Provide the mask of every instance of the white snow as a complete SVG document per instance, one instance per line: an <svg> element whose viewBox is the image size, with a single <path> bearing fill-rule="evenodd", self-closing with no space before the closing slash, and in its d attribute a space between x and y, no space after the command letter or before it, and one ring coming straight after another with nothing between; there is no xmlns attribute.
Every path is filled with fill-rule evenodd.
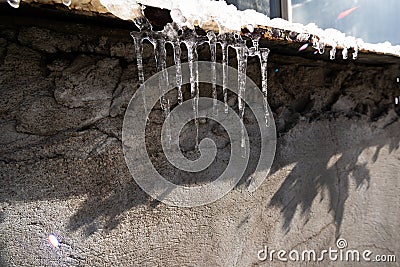
<svg viewBox="0 0 400 267"><path fill-rule="evenodd" d="M378 53L389 54L400 56L400 46L393 46L388 42L376 44L365 43L362 39L349 36L335 29L328 29L324 30L313 24L304 25L297 23L293 23L280 18L271 19L265 15L252 10L239 11L234 5L228 5L225 1L205 0L103 0L99 0L111 13L120 18L126 20L133 20L142 14L141 6L139 4L171 10L171 18L181 27L185 26L192 28L196 25L202 26L204 22L213 22L219 25L220 32L239 32L241 28L246 27L252 32L257 25L262 26L266 26L303 33L315 35L319 37L319 43L333 47L348 48L352 48L358 52L358 50L365 50Z"/></svg>

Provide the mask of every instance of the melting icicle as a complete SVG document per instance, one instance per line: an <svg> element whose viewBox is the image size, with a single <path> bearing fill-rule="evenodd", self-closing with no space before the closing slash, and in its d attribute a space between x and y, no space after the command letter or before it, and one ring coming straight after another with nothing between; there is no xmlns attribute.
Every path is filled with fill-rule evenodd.
<svg viewBox="0 0 400 267"><path fill-rule="evenodd" d="M395 97L395 105L397 106L399 103L399 99L400 97ZM398 76L396 79L397 84L398 83L400 83L400 79Z"/></svg>
<svg viewBox="0 0 400 267"><path fill-rule="evenodd" d="M15 8L19 8L20 2L20 0L7 0L8 4L12 7Z"/></svg>
<svg viewBox="0 0 400 267"><path fill-rule="evenodd" d="M165 46L166 42L164 38L157 38L159 39L153 41L156 64L157 71L162 73L161 77L159 78L160 98L160 105L164 113L165 118L167 118L170 112L169 101L166 97L167 89L169 83L168 78L168 74L166 70L166 50ZM170 125L166 124L167 130L166 128L166 133L170 132L169 126ZM170 142L168 142L168 147L170 144Z"/></svg>
<svg viewBox="0 0 400 267"><path fill-rule="evenodd" d="M182 83L182 79L181 60L181 53L180 42L178 41L173 44L174 50L174 61L176 68L176 85L178 89L178 103L180 106L183 102Z"/></svg>
<svg viewBox="0 0 400 267"><path fill-rule="evenodd" d="M166 37L167 41L172 44L174 52L174 61L176 69L176 86L178 90L178 103L180 106L183 102L182 81L181 56L180 39L178 35L177 26L174 22L174 24L168 23L164 28L162 32L160 33L162 34Z"/></svg>
<svg viewBox="0 0 400 267"><path fill-rule="evenodd" d="M268 58L270 50L267 48L262 48L259 55L261 66L261 74L262 82L261 80L262 91L264 98L264 106L265 118L266 126L269 127L270 125L268 105L267 99L268 93L268 83L267 68Z"/></svg>
<svg viewBox="0 0 400 267"><path fill-rule="evenodd" d="M325 45L317 40L318 39L314 39L313 46L313 48L317 50L320 55L321 53L321 55L325 53Z"/></svg>
<svg viewBox="0 0 400 267"><path fill-rule="evenodd" d="M228 113L229 106L228 103L228 94L227 90L228 78L228 55L229 57L228 50L228 46L226 43L222 43L221 45L222 49L222 59L223 75L222 80L223 78L222 84L223 82L223 93L224 107L225 105L224 112L227 113Z"/></svg>
<svg viewBox="0 0 400 267"><path fill-rule="evenodd" d="M62 0L62 2L65 6L69 7L71 5L72 1L73 0Z"/></svg>
<svg viewBox="0 0 400 267"><path fill-rule="evenodd" d="M171 146L171 140L172 142L171 133L171 127L169 122L167 119L166 124L166 130L167 148L170 148ZM166 120L168 116L170 111L170 102L168 98L166 101L165 114L165 115Z"/></svg>
<svg viewBox="0 0 400 267"><path fill-rule="evenodd" d="M252 43L255 51L258 52L259 50L259 42L260 36L259 36L252 38Z"/></svg>
<svg viewBox="0 0 400 267"><path fill-rule="evenodd" d="M247 60L248 54L247 47L244 45L239 46L241 47L236 48L238 65L238 99L239 115L242 121L241 132L241 141L242 153L242 157L246 157L245 136L245 128L243 120L245 108L245 102L244 100L246 84L246 78Z"/></svg>
<svg viewBox="0 0 400 267"><path fill-rule="evenodd" d="M199 95L198 84L198 68L196 63L197 61L197 53L196 49L197 47L197 43L193 40L186 40L184 42L187 48L188 52L188 56L189 72L190 78L189 78L191 86L191 96L193 99L193 110L195 117L196 137L195 144L195 148L198 149L199 141L199 131L198 108Z"/></svg>
<svg viewBox="0 0 400 267"><path fill-rule="evenodd" d="M356 60L358 56L358 46L355 46L354 49L353 56L353 60Z"/></svg>
<svg viewBox="0 0 400 267"><path fill-rule="evenodd" d="M134 41L135 50L136 54L137 64L138 73L139 85L142 86L144 85L144 78L143 61L142 52L143 54L142 47L142 39L139 37L133 37ZM146 104L145 91L143 93L143 97L144 111L146 115L147 113L147 108ZM147 119L148 121L148 116Z"/></svg>
<svg viewBox="0 0 400 267"><path fill-rule="evenodd" d="M345 47L342 52L343 59L347 59L348 57L348 48Z"/></svg>
<svg viewBox="0 0 400 267"><path fill-rule="evenodd" d="M212 92L213 102L213 113L217 115L216 105L217 107L217 96L216 77L216 36L214 32L210 30L207 34L208 40L209 38L209 43L211 56L211 60L212 64L211 69Z"/></svg>
<svg viewBox="0 0 400 267"><path fill-rule="evenodd" d="M146 17L144 15L139 17L138 17L134 19L134 22L137 27L138 27L141 32L144 31L152 31L152 26Z"/></svg>
<svg viewBox="0 0 400 267"><path fill-rule="evenodd" d="M332 47L332 49L330 51L330 59L333 60L335 59L336 49L336 47Z"/></svg>

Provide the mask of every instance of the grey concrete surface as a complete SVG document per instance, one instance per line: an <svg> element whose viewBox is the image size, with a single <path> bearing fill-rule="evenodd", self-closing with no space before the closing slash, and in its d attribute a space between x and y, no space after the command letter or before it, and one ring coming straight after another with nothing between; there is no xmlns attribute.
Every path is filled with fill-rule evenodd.
<svg viewBox="0 0 400 267"><path fill-rule="evenodd" d="M167 206L151 199L136 185L125 164L121 144L122 119L128 102L138 86L135 56L128 31L50 21L46 24L35 25L35 21L20 23L2 20L0 30L0 266L271 266L398 266L400 259L400 134L399 107L394 105L394 95L400 95L400 88L396 81L400 74L400 65L365 65L355 62L338 60L330 62L280 55L278 51L271 51L269 70L269 101L273 111L279 136L276 156L271 173L259 189L251 194L243 189L257 159L257 136L250 114L246 114L247 127L251 135L253 153L248 170L237 188L220 200L209 205L195 208L179 208ZM226 165L224 160L229 159L229 142L224 131L210 121L201 124L200 134L216 139L220 159L209 170L193 175L176 171L165 161L158 138L162 121L161 110L152 111L149 127L147 147L154 164L161 173L178 183L192 184L211 181ZM256 254L267 245L269 249L302 250L336 248L336 238L346 238L349 249L370 250L376 255L397 255L397 263L333 262L326 259L323 263L299 262L260 261ZM195 156L193 127L189 127L182 134L182 147L189 158ZM150 47L146 45L144 57L146 78L156 72ZM248 75L260 84L259 65L255 59L250 59ZM51 247L46 239L50 234L56 235L61 242L58 248ZM209 56L206 49L201 49L200 58L205 59ZM202 95L210 94L210 88L202 87ZM236 105L235 97L230 96L230 104ZM236 65L233 55L230 64ZM185 98L190 94L186 87ZM170 56L167 64L173 64Z"/></svg>

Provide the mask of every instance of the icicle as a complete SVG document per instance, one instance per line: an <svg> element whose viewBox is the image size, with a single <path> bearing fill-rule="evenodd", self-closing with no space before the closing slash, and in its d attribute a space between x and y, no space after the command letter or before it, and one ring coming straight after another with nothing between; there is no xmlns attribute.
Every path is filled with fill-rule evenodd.
<svg viewBox="0 0 400 267"><path fill-rule="evenodd" d="M330 51L330 59L333 60L335 59L336 49L336 47L332 47L332 49Z"/></svg>
<svg viewBox="0 0 400 267"><path fill-rule="evenodd" d="M395 97L395 104L396 106L400 103L399 102L400 97ZM400 83L400 77L397 77L396 80L397 83Z"/></svg>
<svg viewBox="0 0 400 267"><path fill-rule="evenodd" d="M165 40L160 38L156 40L154 40L154 51L156 63L156 67L158 72L162 72L162 75L159 82L160 86L161 94L160 103L163 110L164 111L165 106L166 102L165 97L166 90L166 86L164 85L168 85L168 76L167 76L165 71L166 67L166 59Z"/></svg>
<svg viewBox="0 0 400 267"><path fill-rule="evenodd" d="M270 125L268 105L268 99L267 101L268 91L268 83L267 68L268 58L270 50L267 48L262 48L261 47L259 56L260 60L261 68L261 74L262 82L261 80L262 91L264 98L264 106L265 118L266 126L269 127Z"/></svg>
<svg viewBox="0 0 400 267"><path fill-rule="evenodd" d="M325 45L318 40L316 39L314 39L313 42L313 48L317 50L319 54L322 54L320 55L324 54L325 50Z"/></svg>
<svg viewBox="0 0 400 267"><path fill-rule="evenodd" d="M222 44L221 42L222 52L222 57L223 77L223 92L224 104L225 108L223 112L228 113L228 107L229 109L228 100L227 88L228 80L228 58L229 54L228 51L228 47L227 43L223 42Z"/></svg>
<svg viewBox="0 0 400 267"><path fill-rule="evenodd" d="M180 42L178 41L173 44L174 50L174 61L176 68L176 85L178 89L178 103L180 106L183 102L182 83L182 79L181 60L181 53Z"/></svg>
<svg viewBox="0 0 400 267"><path fill-rule="evenodd" d="M164 26L163 32L162 30L161 34L165 36L166 40L167 41L172 44L174 51L174 61L176 69L176 86L178 90L178 103L180 106L183 102L182 83L181 57L180 38L179 38L177 29L178 25L174 23L169 23Z"/></svg>
<svg viewBox="0 0 400 267"><path fill-rule="evenodd" d="M243 99L245 94L246 82L246 77L247 61L248 53L246 45L242 45L236 48L238 65L238 99L239 115L242 121L241 134L242 157L246 157L245 128L243 120L245 108L245 102Z"/></svg>
<svg viewBox="0 0 400 267"><path fill-rule="evenodd" d="M198 85L198 76L197 57L197 53L196 49L197 45L195 41L191 40L184 41L188 51L188 58L189 70L191 89L191 96L193 99L193 111L195 116L196 138L195 144L195 148L198 149L199 139L199 132L198 109L199 94Z"/></svg>
<svg viewBox="0 0 400 267"><path fill-rule="evenodd" d="M19 8L20 2L20 0L7 0L8 4L12 7L15 8Z"/></svg>
<svg viewBox="0 0 400 267"><path fill-rule="evenodd" d="M355 46L354 49L353 56L353 60L356 60L358 56L358 46Z"/></svg>
<svg viewBox="0 0 400 267"><path fill-rule="evenodd" d="M343 59L347 59L348 57L348 48L345 47L342 52Z"/></svg>
<svg viewBox="0 0 400 267"><path fill-rule="evenodd" d="M70 0L62 0L62 2L65 6L69 7L71 5L72 1Z"/></svg>
<svg viewBox="0 0 400 267"><path fill-rule="evenodd" d="M164 113L165 118L167 118L170 112L169 101L166 97L167 89L169 83L168 78L168 74L166 70L166 51L165 47L166 41L162 38L158 38L158 39L153 41L155 58L156 62L156 67L158 72L161 72L162 75L159 79L159 85L161 97L160 98L160 105ZM168 133L170 131L169 126L167 123L166 128L167 126L166 132Z"/></svg>
<svg viewBox="0 0 400 267"><path fill-rule="evenodd" d="M208 40L209 38L209 43L211 55L211 63L212 61L211 70L212 92L213 102L213 113L217 115L216 105L217 107L217 97L216 78L216 36L214 32L210 30L207 34Z"/></svg>
<svg viewBox="0 0 400 267"><path fill-rule="evenodd" d="M172 142L171 133L171 127L169 122L167 119L166 124L166 135L167 143L166 141L167 147L168 148L172 147L171 146L171 140ZM166 105L165 110L166 110L165 114L165 118L167 118L169 114L170 110L170 102L168 98L166 101Z"/></svg>
<svg viewBox="0 0 400 267"><path fill-rule="evenodd" d="M152 31L152 26L146 17L144 15L139 17L138 17L134 19L135 26L136 25L139 29L141 31Z"/></svg>
<svg viewBox="0 0 400 267"><path fill-rule="evenodd" d="M137 64L138 73L139 85L142 86L144 85L144 72L143 68L142 45L142 38L140 37L133 37L134 41L135 50L136 54ZM143 97L144 111L146 115L147 113L147 108L146 104L145 91L143 93ZM148 121L148 116L147 119Z"/></svg>
<svg viewBox="0 0 400 267"><path fill-rule="evenodd" d="M259 42L260 36L259 36L252 38L252 43L254 48L256 52L259 51Z"/></svg>

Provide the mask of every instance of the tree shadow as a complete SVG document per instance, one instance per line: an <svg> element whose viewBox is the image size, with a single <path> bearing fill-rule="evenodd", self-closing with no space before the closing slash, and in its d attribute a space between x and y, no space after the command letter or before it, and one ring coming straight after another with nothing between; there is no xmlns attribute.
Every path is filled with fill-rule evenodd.
<svg viewBox="0 0 400 267"><path fill-rule="evenodd" d="M367 120L358 120L352 121L346 118L340 118L334 121L316 122L310 125L303 125L302 129L289 134L291 138L285 138L278 149L277 161L285 166L294 164L293 168L269 203L269 207L280 207L284 219L283 228L288 233L295 214L300 209L303 217L308 218L314 201L319 196L321 202L325 197L329 197L329 208L328 213L332 213L336 228L336 236L339 237L345 208L345 203L348 197L351 180L353 180L357 188L368 188L372 178L367 163L360 160L360 156L367 149L376 149L371 161L375 163L382 148L386 146L389 153L399 149L400 139L398 134L399 122L379 127L379 121L375 125ZM293 146L284 142L291 140ZM351 127L357 124L357 129Z"/></svg>

